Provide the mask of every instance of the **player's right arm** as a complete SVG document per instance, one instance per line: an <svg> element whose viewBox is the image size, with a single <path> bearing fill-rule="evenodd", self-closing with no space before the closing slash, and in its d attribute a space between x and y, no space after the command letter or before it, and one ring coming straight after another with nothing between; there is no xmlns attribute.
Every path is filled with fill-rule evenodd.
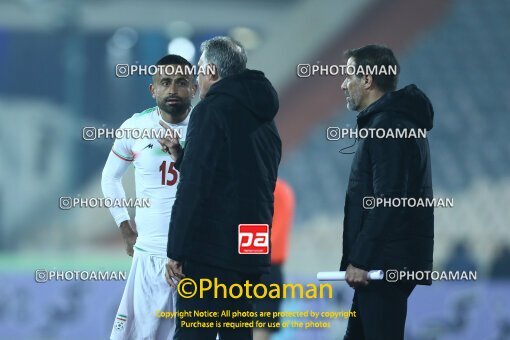
<svg viewBox="0 0 510 340"><path fill-rule="evenodd" d="M103 170L101 183L103 194L105 198L120 199L125 199L125 192L122 185L122 178L133 159L131 149L129 144L130 140L121 139L117 139L110 153ZM126 251L129 256L133 256L133 247L136 241L137 235L136 228L130 220L129 213L125 207L116 207L114 206L109 208L112 215L119 228L126 245Z"/></svg>

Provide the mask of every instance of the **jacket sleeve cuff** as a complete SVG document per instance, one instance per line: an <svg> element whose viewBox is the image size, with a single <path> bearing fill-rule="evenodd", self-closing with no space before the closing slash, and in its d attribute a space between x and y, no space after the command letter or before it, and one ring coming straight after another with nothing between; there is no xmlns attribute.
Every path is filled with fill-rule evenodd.
<svg viewBox="0 0 510 340"><path fill-rule="evenodd" d="M178 262L183 262L185 258L184 255L181 255L176 253L172 251L167 251L167 257Z"/></svg>
<svg viewBox="0 0 510 340"><path fill-rule="evenodd" d="M352 249L347 262L352 265L358 268L365 270L374 269L370 268L372 255L372 250L365 242L363 247L359 242Z"/></svg>
<svg viewBox="0 0 510 340"><path fill-rule="evenodd" d="M174 165L175 169L179 171L180 171L180 167L182 163L183 156L183 152L182 152L175 162Z"/></svg>
<svg viewBox="0 0 510 340"><path fill-rule="evenodd" d="M367 271L371 270L368 265L358 262L356 260L352 260L348 263L355 267Z"/></svg>

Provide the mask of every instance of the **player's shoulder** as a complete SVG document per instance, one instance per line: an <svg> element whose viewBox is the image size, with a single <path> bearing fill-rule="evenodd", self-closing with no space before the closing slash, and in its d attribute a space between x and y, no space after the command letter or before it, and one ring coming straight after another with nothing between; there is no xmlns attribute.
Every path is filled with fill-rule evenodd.
<svg viewBox="0 0 510 340"><path fill-rule="evenodd" d="M152 115L157 114L157 107L152 107L143 111L135 113L122 124L122 127L138 127L142 124L140 123L145 121L150 120Z"/></svg>
<svg viewBox="0 0 510 340"><path fill-rule="evenodd" d="M138 118L147 117L157 112L157 106L155 106L147 109L141 112L133 114L134 115L130 118Z"/></svg>

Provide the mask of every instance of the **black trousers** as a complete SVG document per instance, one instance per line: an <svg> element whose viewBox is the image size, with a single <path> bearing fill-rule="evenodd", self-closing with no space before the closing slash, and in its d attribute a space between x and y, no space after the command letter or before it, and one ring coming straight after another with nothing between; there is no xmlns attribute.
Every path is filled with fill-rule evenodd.
<svg viewBox="0 0 510 340"><path fill-rule="evenodd" d="M349 317L348 325L344 340L395 340L404 339L404 331L407 312L407 302L408 298L415 287L415 284L406 282L389 283L385 281L372 281L368 286L361 288L356 288L354 296L351 311L356 313L356 317Z"/></svg>
<svg viewBox="0 0 510 340"><path fill-rule="evenodd" d="M282 298L273 298L267 297L263 299L254 299L254 310L259 314L262 312L270 312L271 314L279 312L282 301ZM266 285L269 292L271 284L276 284L281 287L284 281L283 277L282 264L273 264L270 268L270 272L261 276L261 283ZM271 333L279 332L280 328L266 326L270 323L277 322L281 322L281 317L257 317L256 320L260 322L265 322L266 327L261 327Z"/></svg>
<svg viewBox="0 0 510 340"><path fill-rule="evenodd" d="M234 328L219 327L205 328L187 327L181 323L181 321L192 322L198 321L206 323L209 322L218 322L222 323L226 322L239 323L240 321L247 322L252 321L251 317L242 318L238 317L234 318L229 317L217 318L186 317L185 319L176 318L176 329L173 340L215 340L218 332L221 340L253 340L253 328ZM218 289L218 298L214 298L214 288L204 293L203 299L198 294L192 298L183 298L177 293L176 305L177 311L204 311L208 312L217 311L220 316L223 311L230 311L232 317L232 312L240 311L253 312L253 306L251 301L244 296L238 299L230 298L219 298L223 296L223 290ZM243 286L247 280L254 285L260 282L260 275L255 275L245 274L221 268L190 261L186 261L183 265L183 272L187 278L193 279L199 285L199 279L208 279L212 281L217 278L219 283L226 285L228 292L228 287L233 284L239 284ZM234 294L238 294L238 289Z"/></svg>

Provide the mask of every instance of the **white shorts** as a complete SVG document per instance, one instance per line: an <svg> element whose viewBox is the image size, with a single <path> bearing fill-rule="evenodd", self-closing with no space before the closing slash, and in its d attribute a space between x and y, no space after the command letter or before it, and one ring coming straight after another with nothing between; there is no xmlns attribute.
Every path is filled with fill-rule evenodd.
<svg viewBox="0 0 510 340"><path fill-rule="evenodd" d="M175 311L176 290L167 284L165 277L167 258L152 256L135 249L131 269L126 284L123 296L116 315L110 339L115 340L172 340L175 329L175 318L156 318L156 311Z"/></svg>

